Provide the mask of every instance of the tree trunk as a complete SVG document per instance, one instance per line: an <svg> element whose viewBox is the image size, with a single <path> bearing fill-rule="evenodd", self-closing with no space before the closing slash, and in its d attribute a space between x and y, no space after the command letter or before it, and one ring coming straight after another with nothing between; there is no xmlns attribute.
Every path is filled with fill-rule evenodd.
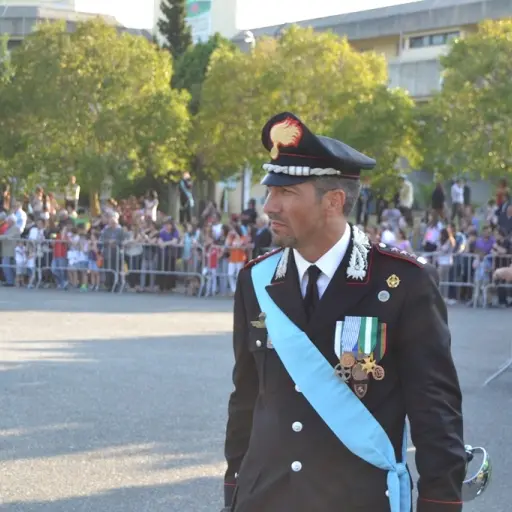
<svg viewBox="0 0 512 512"><path fill-rule="evenodd" d="M90 214L92 218L93 217L99 216L101 212L100 204L99 195L98 191L94 189L91 189L89 193Z"/></svg>
<svg viewBox="0 0 512 512"><path fill-rule="evenodd" d="M168 214L172 216L178 223L179 220L179 192L177 183L168 183Z"/></svg>

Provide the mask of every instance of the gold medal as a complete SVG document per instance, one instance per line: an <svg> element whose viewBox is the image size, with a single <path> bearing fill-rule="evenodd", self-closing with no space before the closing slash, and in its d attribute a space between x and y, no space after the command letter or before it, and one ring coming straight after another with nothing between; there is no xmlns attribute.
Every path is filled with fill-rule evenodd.
<svg viewBox="0 0 512 512"><path fill-rule="evenodd" d="M367 374L360 363L356 363L352 368L352 376L355 381L359 381L359 382L363 381L367 381L368 377Z"/></svg>
<svg viewBox="0 0 512 512"><path fill-rule="evenodd" d="M391 288L396 288L398 287L400 283L400 279L396 274L392 274L392 275L388 277L386 281L387 285Z"/></svg>
<svg viewBox="0 0 512 512"><path fill-rule="evenodd" d="M374 379L378 381L383 380L385 376L385 372L382 366L376 365L373 370L372 374Z"/></svg>
<svg viewBox="0 0 512 512"><path fill-rule="evenodd" d="M353 354L349 352L344 352L346 353L343 353L340 359L340 361L341 365L347 368L351 368L355 365L356 361L356 360Z"/></svg>
<svg viewBox="0 0 512 512"><path fill-rule="evenodd" d="M354 391L357 397L361 399L362 398L366 395L368 386L367 385L367 384L356 383L355 385L354 383Z"/></svg>

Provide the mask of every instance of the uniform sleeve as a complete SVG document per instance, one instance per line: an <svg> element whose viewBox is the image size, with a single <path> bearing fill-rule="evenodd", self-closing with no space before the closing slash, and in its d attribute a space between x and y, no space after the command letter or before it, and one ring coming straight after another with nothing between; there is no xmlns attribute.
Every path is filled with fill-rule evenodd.
<svg viewBox="0 0 512 512"><path fill-rule="evenodd" d="M462 400L457 374L451 354L451 339L447 321L446 307L437 287L435 278L429 268L420 269L407 295L400 323L399 369L401 382L405 398L406 410L410 423L412 440L416 450L416 464L419 475L418 488L419 496L417 506L417 512L458 512L462 510L461 491L466 469L466 456L463 439Z"/></svg>
<svg viewBox="0 0 512 512"><path fill-rule="evenodd" d="M231 395L229 400L225 447L225 455L227 463L227 470L225 475L224 488L225 506L230 507L236 485L236 477L248 447L251 433L254 404L258 393L258 377L254 359L249 350L248 335L248 328L244 300L244 295L252 284L247 278L250 272L242 271L239 277L234 300L234 316L233 343L235 362L233 373L234 390Z"/></svg>

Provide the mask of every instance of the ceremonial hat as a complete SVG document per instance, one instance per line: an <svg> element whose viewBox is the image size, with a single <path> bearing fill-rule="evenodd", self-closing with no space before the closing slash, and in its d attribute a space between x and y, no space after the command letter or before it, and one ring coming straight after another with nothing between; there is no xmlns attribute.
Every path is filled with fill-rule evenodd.
<svg viewBox="0 0 512 512"><path fill-rule="evenodd" d="M273 117L267 122L262 131L262 142L264 146L270 153L271 161L262 166L267 173L261 183L268 186L288 186L298 184L320 176L336 176L352 179L359 179L361 170L372 169L376 164L375 160L361 153L343 142L324 136L313 134L299 118L292 113L284 112Z"/></svg>

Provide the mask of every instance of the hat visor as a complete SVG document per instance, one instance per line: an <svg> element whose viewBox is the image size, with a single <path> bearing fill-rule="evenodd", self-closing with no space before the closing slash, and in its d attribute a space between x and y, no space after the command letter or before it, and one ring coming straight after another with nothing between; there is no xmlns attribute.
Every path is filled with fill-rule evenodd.
<svg viewBox="0 0 512 512"><path fill-rule="evenodd" d="M261 182L262 185L279 187L282 186L291 186L303 183L312 179L312 176L296 176L290 175L283 173L279 173L269 172L263 179Z"/></svg>

